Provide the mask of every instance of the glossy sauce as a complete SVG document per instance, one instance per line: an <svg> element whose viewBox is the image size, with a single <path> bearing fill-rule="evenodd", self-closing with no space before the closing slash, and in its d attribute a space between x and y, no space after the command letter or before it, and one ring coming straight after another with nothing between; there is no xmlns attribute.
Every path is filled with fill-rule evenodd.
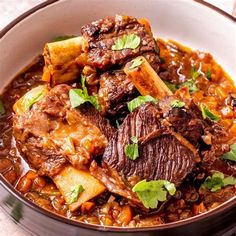
<svg viewBox="0 0 236 236"><path fill-rule="evenodd" d="M84 208L73 214L69 211L65 201L56 187L50 179L44 177L38 176L36 172L30 169L27 163L18 151L12 132L12 118L13 112L12 107L15 102L30 89L42 83L43 58L40 56L35 61L33 65L23 73L16 77L6 88L1 97L6 110L6 114L0 118L0 171L6 179L29 199L44 208L64 216L72 219L94 224L99 224L111 226L127 226L131 227L156 225L183 219L199 214L216 207L225 201L235 196L236 190L234 186L227 187L217 192L213 193L199 187L198 178L200 183L205 174L200 172L195 176L196 184L191 180L187 180L180 188L173 199L166 203L163 210L157 214L147 217L143 217L128 206L125 206L122 200L106 192L93 201L95 204L88 210ZM228 142L234 142L236 135L236 113L235 108L230 105L232 97L236 97L236 88L233 84L233 82L218 64L214 60L210 54L192 50L171 41L167 42L159 39L158 43L161 53L162 63L160 76L165 80L177 85L181 84L192 77L191 72L193 66L199 74L196 80L196 84L199 90L191 95L183 89L176 91L184 96L191 96L197 105L204 104L217 114L221 116L220 122L228 132ZM211 71L211 79L206 78L207 71Z"/></svg>

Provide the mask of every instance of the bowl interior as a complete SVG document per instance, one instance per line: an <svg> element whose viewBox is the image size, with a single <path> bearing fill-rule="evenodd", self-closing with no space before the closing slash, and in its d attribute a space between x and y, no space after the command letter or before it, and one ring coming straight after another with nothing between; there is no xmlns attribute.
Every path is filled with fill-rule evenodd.
<svg viewBox="0 0 236 236"><path fill-rule="evenodd" d="M81 26L90 22L96 19L117 14L131 15L137 17L145 17L150 21L155 38L159 37L167 39L173 39L192 48L210 52L229 74L236 80L236 63L236 27L235 22L204 6L194 1L181 1L175 0L171 1L161 0L146 0L144 5L144 0L105 0L69 0L61 0L47 6L33 13L17 24L4 35L0 40L0 63L1 67L0 74L0 92L9 81L35 57L43 51L44 44L57 36L68 34L79 35Z"/></svg>

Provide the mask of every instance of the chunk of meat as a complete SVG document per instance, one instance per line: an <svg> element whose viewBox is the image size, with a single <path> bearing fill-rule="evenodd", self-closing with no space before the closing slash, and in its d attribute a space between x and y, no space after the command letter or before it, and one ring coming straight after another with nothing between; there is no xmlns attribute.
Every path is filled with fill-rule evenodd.
<svg viewBox="0 0 236 236"><path fill-rule="evenodd" d="M188 173L190 173L195 163L196 154L184 144L179 141L175 134L168 130L161 122L159 113L155 106L149 103L139 108L128 116L120 128L115 134L107 147L103 156L103 161L112 168L116 169L118 172L122 172L126 177L137 176L141 179L153 180L158 179L164 179L179 185ZM130 139L135 136L142 140L156 130L162 130L156 137L154 136L145 141L143 145L142 141L139 145L139 158L134 161L125 156L124 147L130 143Z"/></svg>
<svg viewBox="0 0 236 236"><path fill-rule="evenodd" d="M103 153L113 129L110 127L109 122L102 118L98 112L91 106L86 105L86 108L82 106L77 109L72 109L70 103L68 94L71 86L63 85L58 85L51 90L41 101L33 105L32 109L26 112L22 115L15 115L14 118L13 129L14 135L19 146L31 165L38 170L41 175L46 175L50 177L54 176L56 174L69 162L77 168L82 169L86 167L92 156L98 156Z"/></svg>
<svg viewBox="0 0 236 236"><path fill-rule="evenodd" d="M93 175L101 180L111 192L114 192L132 200L132 192L131 187L133 186L139 181L143 179L152 180L164 179L173 183L178 187L184 179L192 170L198 160L197 150L186 140L180 135L174 132L162 123L161 113L158 110L153 104L148 103L138 108L127 117L117 131L113 136L106 149L103 156L103 169L107 176L102 178L98 171L92 172ZM135 136L139 138L139 157L134 161L125 156L125 146L131 143L131 137ZM117 172L122 177L123 185L120 184L121 179L115 178L111 176L114 180L110 182L116 184L118 180L120 182L114 187L104 180L109 179L109 172L106 167L110 170ZM136 198L132 203L136 204Z"/></svg>
<svg viewBox="0 0 236 236"><path fill-rule="evenodd" d="M135 18L127 16L116 15L115 17L109 17L95 21L90 24L83 26L81 30L84 38L88 40L89 45L88 54L88 60L91 65L101 70L106 70L110 68L115 65L122 66L129 60L140 55L143 55L157 72L159 70L159 66L160 60L158 55L159 51L158 47L155 41L146 26L142 24ZM134 34L141 39L140 43L136 49L127 48L120 50L112 50L112 47L115 43L117 39L121 39L124 35Z"/></svg>
<svg viewBox="0 0 236 236"><path fill-rule="evenodd" d="M135 87L132 83L127 77L125 73L121 70L117 71L110 71L105 73L101 75L100 80L100 86L98 94L99 98L99 103L100 103L102 107L103 113L111 117L112 117L118 114L120 116L127 113L128 109L127 108L127 103L139 95L139 94Z"/></svg>

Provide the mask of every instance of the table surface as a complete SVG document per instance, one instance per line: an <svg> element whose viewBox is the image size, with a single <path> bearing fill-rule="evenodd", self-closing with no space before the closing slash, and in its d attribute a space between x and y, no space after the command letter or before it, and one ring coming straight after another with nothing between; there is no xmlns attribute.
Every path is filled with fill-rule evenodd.
<svg viewBox="0 0 236 236"><path fill-rule="evenodd" d="M44 1L45 0L0 0L0 30L3 28L15 18L24 12L38 4ZM25 232L9 219L0 209L0 236L30 236L30 234ZM217 6L222 9L223 9L230 14L234 14L236 17L236 0L206 0L206 1L216 5ZM177 0L175 1L179 1L181 0Z"/></svg>

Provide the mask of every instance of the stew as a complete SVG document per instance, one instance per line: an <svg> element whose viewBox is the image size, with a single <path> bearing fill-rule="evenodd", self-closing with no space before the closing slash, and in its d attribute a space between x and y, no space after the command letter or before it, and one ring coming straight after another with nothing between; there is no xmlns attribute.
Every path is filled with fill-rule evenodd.
<svg viewBox="0 0 236 236"><path fill-rule="evenodd" d="M209 211L236 195L236 88L232 80L210 54L188 48L172 40L166 41L160 38L154 40L150 25L146 19L137 19L132 17L116 15L95 21L81 28L82 36L63 36L46 43L43 54L39 56L5 88L0 101L0 172L15 188L27 198L45 209L73 220L108 226L135 227L153 226L181 220Z"/></svg>

